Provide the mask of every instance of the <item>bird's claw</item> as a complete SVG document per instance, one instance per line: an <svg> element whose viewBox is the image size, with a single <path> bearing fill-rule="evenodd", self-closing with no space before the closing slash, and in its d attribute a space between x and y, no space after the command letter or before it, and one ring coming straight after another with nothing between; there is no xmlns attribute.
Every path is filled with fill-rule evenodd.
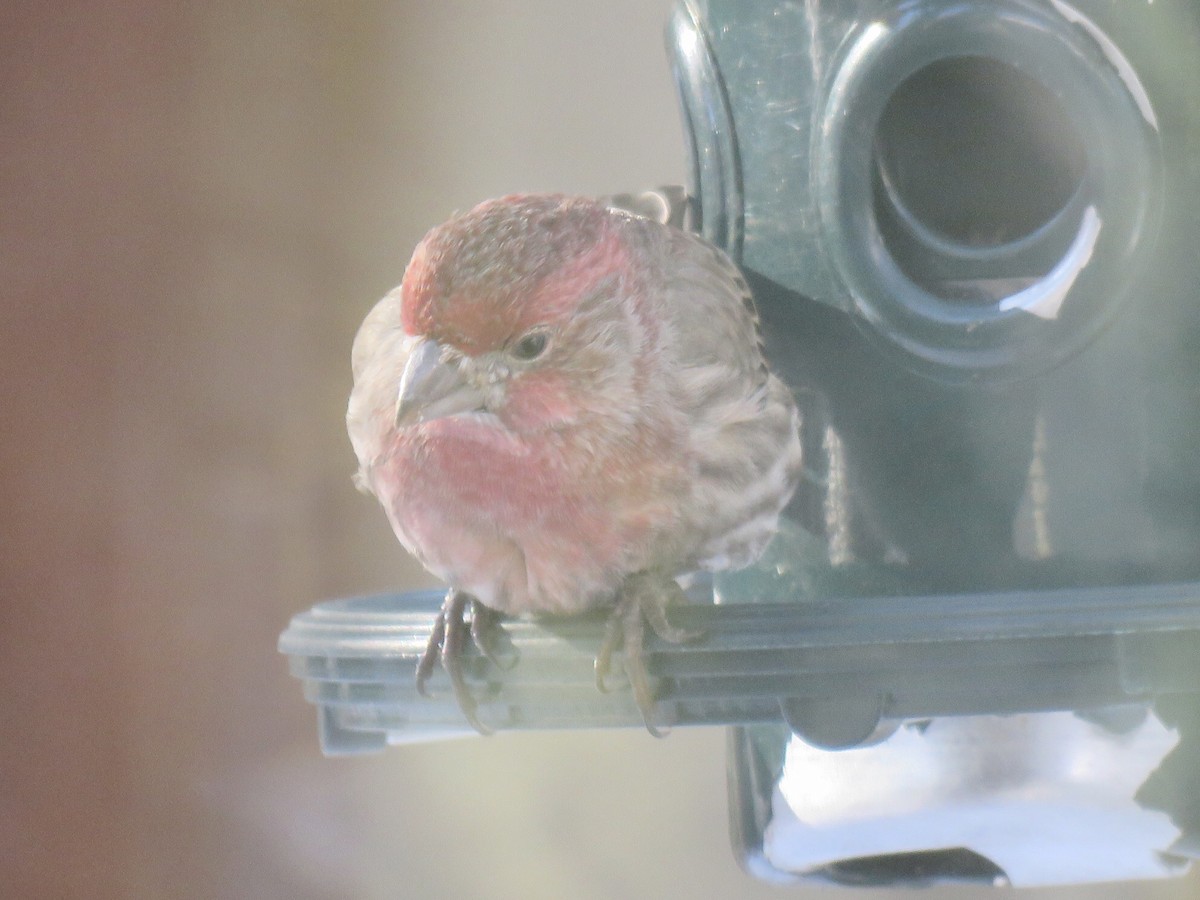
<svg viewBox="0 0 1200 900"><path fill-rule="evenodd" d="M424 652L417 664L415 676L417 692L423 696L429 696L427 681L440 661L448 676L457 702L469 724L481 734L490 735L494 730L483 723L477 716L478 703L466 682L463 667L463 652L468 633L477 650L489 661L500 668L510 668L516 663L516 654L510 644L503 655L497 651L496 642L503 632L498 623L499 615L465 592L451 589L447 594L433 627ZM471 612L469 625L464 615L469 605Z"/></svg>
<svg viewBox="0 0 1200 900"><path fill-rule="evenodd" d="M518 654L504 629L500 625L501 614L475 600L472 609L470 631L473 643L480 653L493 665L502 670L510 670L517 664ZM497 645L503 643L503 648Z"/></svg>
<svg viewBox="0 0 1200 900"><path fill-rule="evenodd" d="M600 691L609 692L608 677L611 673L613 653L619 648L623 650L623 665L646 728L654 737L663 737L666 733L655 724L655 700L644 658L645 624L649 625L660 638L670 643L684 643L699 639L704 632L672 626L666 616L666 608L672 601L683 598L683 591L674 580L663 576L656 577L647 573L640 573L628 579L619 594L617 604L607 622L604 636L595 663L596 684Z"/></svg>

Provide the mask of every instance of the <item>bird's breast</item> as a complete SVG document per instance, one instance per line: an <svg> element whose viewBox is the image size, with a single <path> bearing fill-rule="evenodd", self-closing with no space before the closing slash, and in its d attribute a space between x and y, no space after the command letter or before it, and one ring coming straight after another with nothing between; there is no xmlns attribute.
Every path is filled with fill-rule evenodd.
<svg viewBox="0 0 1200 900"><path fill-rule="evenodd" d="M655 529L654 514L642 496L633 506L614 494L616 483L604 462L579 451L561 438L540 441L525 439L495 423L467 416L429 422L401 433L375 470L375 485L399 538L432 572L460 589L470 591L489 606L505 612L572 612L605 601L619 585L649 533Z"/></svg>

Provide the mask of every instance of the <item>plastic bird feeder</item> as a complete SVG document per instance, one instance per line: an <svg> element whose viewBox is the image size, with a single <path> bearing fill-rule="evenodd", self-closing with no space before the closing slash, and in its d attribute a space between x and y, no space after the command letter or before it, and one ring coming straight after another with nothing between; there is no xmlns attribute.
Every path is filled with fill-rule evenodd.
<svg viewBox="0 0 1200 900"><path fill-rule="evenodd" d="M755 289L773 369L792 386L803 410L807 473L778 539L755 568L718 577L713 591L671 617L708 635L694 644L668 645L648 633L646 657L663 725L731 724L731 811L735 846L746 868L762 878L856 884L990 883L1053 884L1174 875L1200 853L1200 375L1200 166L1200 12L1187 0L1122 5L1099 0L924 0L901 2L696 2L678 6L667 33L694 168L689 201L669 192L621 201L689 224L738 258ZM332 601L296 617L279 642L319 713L326 753L361 752L468 730L446 684L435 699L417 697L412 676L441 597L424 593ZM591 667L604 622L593 618L505 623L521 661L509 672L468 660L481 718L498 729L642 726L628 692L597 693Z"/></svg>

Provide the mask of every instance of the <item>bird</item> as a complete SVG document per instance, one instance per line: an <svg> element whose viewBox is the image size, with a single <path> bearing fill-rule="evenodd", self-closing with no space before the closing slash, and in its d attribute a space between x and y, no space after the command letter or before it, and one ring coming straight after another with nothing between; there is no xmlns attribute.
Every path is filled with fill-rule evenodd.
<svg viewBox="0 0 1200 900"><path fill-rule="evenodd" d="M492 663L501 664L495 640L504 616L570 616L601 608L609 617L595 663L597 685L604 691L617 650L646 727L657 736L654 692L641 655L647 625L668 643L695 641L701 634L670 624L667 607L684 599L680 579L690 573L742 568L755 562L771 539L801 473L800 414L790 389L768 369L752 293L729 255L696 234L583 197L555 194L513 194L481 203L429 231L416 247L399 284L369 311L353 342L347 428L358 462L355 483L378 499L399 541L426 569L450 586L415 674L419 692L440 662L468 723L488 734L463 673L462 657L469 638Z"/></svg>

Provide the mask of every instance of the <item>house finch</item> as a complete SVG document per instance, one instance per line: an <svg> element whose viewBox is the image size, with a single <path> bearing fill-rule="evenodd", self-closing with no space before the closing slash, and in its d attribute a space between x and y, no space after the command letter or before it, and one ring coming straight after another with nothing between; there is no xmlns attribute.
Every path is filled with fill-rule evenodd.
<svg viewBox="0 0 1200 900"><path fill-rule="evenodd" d="M488 201L430 231L417 247L400 284L369 312L353 344L348 429L360 466L356 481L379 499L401 543L430 571L452 585L416 674L420 690L440 659L468 721L483 732L459 660L467 634L493 663L496 614L569 614L611 605L608 629L597 659L597 681L603 690L613 652L624 643L623 661L639 707L652 733L654 696L640 655L646 622L671 643L698 636L669 625L664 609L683 593L675 578L685 572L746 567L763 551L800 476L799 415L789 390L766 369L750 290L729 257L697 236L584 199L552 195L515 195Z"/></svg>

